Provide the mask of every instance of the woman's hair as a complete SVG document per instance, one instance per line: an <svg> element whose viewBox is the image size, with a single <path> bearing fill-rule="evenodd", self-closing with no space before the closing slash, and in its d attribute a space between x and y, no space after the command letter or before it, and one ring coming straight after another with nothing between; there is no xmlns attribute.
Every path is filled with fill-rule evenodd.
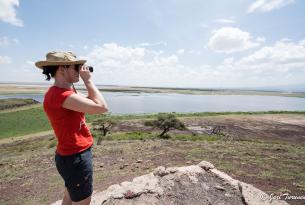
<svg viewBox="0 0 305 205"><path fill-rule="evenodd" d="M53 77L54 79L55 74L58 69L58 66L43 66L43 71L42 73L46 75L46 80L49 81L50 81L51 77Z"/></svg>

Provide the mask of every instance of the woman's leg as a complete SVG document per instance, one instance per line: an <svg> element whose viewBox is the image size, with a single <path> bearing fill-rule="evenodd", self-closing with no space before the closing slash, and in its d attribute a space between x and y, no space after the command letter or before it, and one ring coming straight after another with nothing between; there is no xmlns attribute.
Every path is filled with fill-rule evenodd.
<svg viewBox="0 0 305 205"><path fill-rule="evenodd" d="M65 190L64 197L62 201L62 205L72 205L72 200L71 199L68 191L66 187Z"/></svg>
<svg viewBox="0 0 305 205"><path fill-rule="evenodd" d="M89 205L91 201L91 197L92 196L88 197L85 199L81 201L77 202L72 202L72 205Z"/></svg>
<svg viewBox="0 0 305 205"><path fill-rule="evenodd" d="M57 159L57 168L60 174L65 182L66 189L64 198L62 204L65 205L89 205L91 201L91 197L93 190L92 182L93 180L93 173L92 154L90 148L89 150L71 157L62 159L63 163L60 163L61 161L59 157Z"/></svg>

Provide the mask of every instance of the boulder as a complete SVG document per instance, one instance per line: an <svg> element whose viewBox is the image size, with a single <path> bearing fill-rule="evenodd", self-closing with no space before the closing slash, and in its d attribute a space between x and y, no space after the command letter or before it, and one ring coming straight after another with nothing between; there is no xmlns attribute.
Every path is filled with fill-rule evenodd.
<svg viewBox="0 0 305 205"><path fill-rule="evenodd" d="M166 168L162 166L158 167L151 173L134 178L132 181L126 181L119 184L112 185L105 190L100 192L95 192L92 197L91 205L166 205L171 204L214 205L289 205L284 201L274 199L269 201L267 194L251 185L234 179L225 173L218 170L210 162L202 161L197 165L193 165L182 167L172 167ZM53 205L59 204L62 202L57 200Z"/></svg>

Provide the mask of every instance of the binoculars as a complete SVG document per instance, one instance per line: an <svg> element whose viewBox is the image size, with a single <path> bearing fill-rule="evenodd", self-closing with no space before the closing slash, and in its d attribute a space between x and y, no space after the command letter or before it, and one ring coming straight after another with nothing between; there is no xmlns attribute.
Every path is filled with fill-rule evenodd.
<svg viewBox="0 0 305 205"><path fill-rule="evenodd" d="M82 65L76 65L75 69L78 73ZM90 72L92 73L93 71L93 67L91 66L87 66Z"/></svg>

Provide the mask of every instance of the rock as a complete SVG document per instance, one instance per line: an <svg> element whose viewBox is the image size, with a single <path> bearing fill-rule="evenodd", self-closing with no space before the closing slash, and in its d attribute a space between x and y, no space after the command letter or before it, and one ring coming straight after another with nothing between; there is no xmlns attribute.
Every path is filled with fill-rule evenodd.
<svg viewBox="0 0 305 205"><path fill-rule="evenodd" d="M207 170L214 169L214 165L209 162L205 161L201 161L198 165L200 167L207 171Z"/></svg>
<svg viewBox="0 0 305 205"><path fill-rule="evenodd" d="M177 167L170 167L166 169L166 172L173 173L177 172L178 168L177 170Z"/></svg>
<svg viewBox="0 0 305 205"><path fill-rule="evenodd" d="M232 197L232 195L228 193L225 193L225 196L228 197Z"/></svg>
<svg viewBox="0 0 305 205"><path fill-rule="evenodd" d="M100 166L100 168L103 168L104 167L104 163L101 163Z"/></svg>
<svg viewBox="0 0 305 205"><path fill-rule="evenodd" d="M122 166L121 164L119 168L122 169L128 166L130 164L123 164Z"/></svg>
<svg viewBox="0 0 305 205"><path fill-rule="evenodd" d="M137 163L141 163L143 161L139 159L138 158Z"/></svg>
<svg viewBox="0 0 305 205"><path fill-rule="evenodd" d="M233 186L231 187L235 187L233 188L237 190L239 189L239 181L232 178L228 175L226 173L219 171L221 170L214 169L209 170L218 178L222 179L224 183L228 183L226 184Z"/></svg>
<svg viewBox="0 0 305 205"><path fill-rule="evenodd" d="M290 205L284 201L273 199L267 194L251 185L243 182L239 182L239 187L244 199L246 204L249 205Z"/></svg>
<svg viewBox="0 0 305 205"><path fill-rule="evenodd" d="M268 196L264 192L249 184L241 182L218 170L210 163L204 161L196 165L181 167L170 167L166 169L164 166L160 166L151 173L134 178L132 181L127 181L109 186L108 189L101 192L95 192L92 196L91 205L150 205L184 204L221 205L225 204L244 205L289 205L285 201L277 200L265 200L260 196ZM52 205L62 204L59 201Z"/></svg>
<svg viewBox="0 0 305 205"><path fill-rule="evenodd" d="M153 173L155 176L159 176L162 177L168 174L170 172L166 171L165 167L161 166L159 166L159 167L155 169Z"/></svg>
<svg viewBox="0 0 305 205"><path fill-rule="evenodd" d="M151 193L162 194L161 191L158 186L158 181L156 177L151 173L149 174L134 178L131 182L122 182L121 185L114 185L110 186L107 190L98 193L94 195L91 204L96 205L100 205L100 204L108 202L112 200L121 199L125 198L129 200L132 198L137 197L143 194L147 193ZM132 201L129 202L132 203Z"/></svg>
<svg viewBox="0 0 305 205"><path fill-rule="evenodd" d="M125 193L124 192L124 197L128 199L129 199L139 196L139 193L135 193L129 190Z"/></svg>
<svg viewBox="0 0 305 205"><path fill-rule="evenodd" d="M180 167L179 166L177 174L180 178L181 177L181 173L182 174L188 177L191 183L196 184L198 181L198 175L201 174L205 173L205 171L198 166L194 165L190 165L192 166Z"/></svg>
<svg viewBox="0 0 305 205"><path fill-rule="evenodd" d="M219 186L215 186L214 188L221 191L225 191L225 188L222 187L218 185Z"/></svg>

